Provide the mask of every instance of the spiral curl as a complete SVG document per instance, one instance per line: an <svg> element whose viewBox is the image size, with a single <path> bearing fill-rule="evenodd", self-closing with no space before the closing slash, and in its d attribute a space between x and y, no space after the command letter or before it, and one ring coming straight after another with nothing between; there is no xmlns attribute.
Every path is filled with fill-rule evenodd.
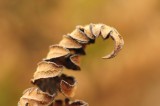
<svg viewBox="0 0 160 106"><path fill-rule="evenodd" d="M110 37L114 40L115 44L114 49L110 54L103 57L101 58L108 59L115 57L120 50L121 50L124 43L122 36L117 32L117 30L112 27L108 26L104 24L88 24L90 25L82 26L77 26L75 30L71 33L63 36L63 38L58 44L50 46L49 51L45 59L42 60L38 65L36 72L35 72L32 80L30 82L36 86L25 90L25 91L18 104L20 106L87 106L89 105L85 102L80 100L70 102L66 102L67 98L65 101L65 105L62 100L58 101L57 101L53 99L57 96L58 92L62 93L65 97L70 98L74 96L75 91L77 87L77 83L76 79L72 76L68 76L62 73L63 69L64 68L65 68L77 71L80 70L79 60L81 55L85 55L85 48L86 46L95 42L95 39L101 35L104 40L108 39Z"/></svg>

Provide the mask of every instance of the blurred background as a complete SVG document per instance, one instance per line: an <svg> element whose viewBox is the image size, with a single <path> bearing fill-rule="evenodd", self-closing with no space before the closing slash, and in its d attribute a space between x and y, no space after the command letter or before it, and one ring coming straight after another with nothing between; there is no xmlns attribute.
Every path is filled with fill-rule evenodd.
<svg viewBox="0 0 160 106"><path fill-rule="evenodd" d="M81 65L82 72L75 72L68 70L64 70L64 72L75 76L78 82L78 88L76 92L75 99L81 99L87 102L92 106L160 106L160 38L160 0L91 0L93 1L85 0L67 0L69 1L61 0L0 0L0 74L0 106L16 106L19 99L22 95L22 93L26 88L31 87L30 81L37 66L37 63L43 59L47 54L49 45L57 43L62 39L62 35L72 32L75 28L76 25L85 25L91 23L103 23L115 27L124 38L125 44L122 50L118 55L118 56L110 60L105 60L101 59L102 56L110 52L113 48L113 40L107 40L104 42L101 38L98 38L95 44L87 47L87 55L83 57L82 56Z"/></svg>

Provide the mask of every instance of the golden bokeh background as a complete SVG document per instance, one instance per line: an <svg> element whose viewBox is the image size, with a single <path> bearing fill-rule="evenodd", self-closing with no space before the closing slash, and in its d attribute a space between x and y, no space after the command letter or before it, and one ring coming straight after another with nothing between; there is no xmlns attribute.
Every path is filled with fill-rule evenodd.
<svg viewBox="0 0 160 106"><path fill-rule="evenodd" d="M91 23L103 23L115 27L120 32L124 39L125 43L124 47L116 58L109 60L104 60L99 57L101 57L112 50L114 41L110 40L105 41L98 39L94 45L88 46L86 56L82 57L81 66L82 72L76 72L65 70L63 71L70 75L74 75L78 82L78 88L76 92L75 99L81 99L87 101L92 106L160 106L160 38L160 0L80 0L67 0L69 1L61 0L0 0L0 78L0 106L16 106L22 94L23 90L31 86L30 81L37 66L36 64L47 55L49 45L57 43L62 39L62 35L72 32L75 28L76 25L85 25Z"/></svg>

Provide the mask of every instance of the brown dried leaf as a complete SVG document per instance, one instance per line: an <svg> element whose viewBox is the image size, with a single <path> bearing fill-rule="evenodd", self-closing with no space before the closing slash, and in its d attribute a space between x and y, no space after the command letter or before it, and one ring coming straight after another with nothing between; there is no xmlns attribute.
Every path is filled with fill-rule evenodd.
<svg viewBox="0 0 160 106"><path fill-rule="evenodd" d="M63 94L67 97L72 97L76 94L75 93L77 87L76 84L77 84L76 80L73 78L75 77L67 76L63 74L61 77L62 79L60 83L60 89L62 93Z"/></svg>
<svg viewBox="0 0 160 106"><path fill-rule="evenodd" d="M68 35L64 35L62 41L60 41L59 46L61 46L65 48L69 49L71 54L78 54L85 55L84 47L79 43Z"/></svg>
<svg viewBox="0 0 160 106"><path fill-rule="evenodd" d="M78 66L80 66L80 55L74 54L76 55L72 55L70 58L71 62L77 65Z"/></svg>
<svg viewBox="0 0 160 106"><path fill-rule="evenodd" d="M62 72L63 66L58 65L52 62L43 61L39 63L38 66L38 67L35 73L34 74L34 78L32 79L32 83L37 86L44 92L49 93L47 94L52 95L56 93L57 93L57 92L59 88L59 77L58 77Z"/></svg>
<svg viewBox="0 0 160 106"><path fill-rule="evenodd" d="M80 44L69 36L68 35L64 35L62 40L60 41L59 46L61 46L68 49L77 49L82 48L82 45Z"/></svg>
<svg viewBox="0 0 160 106"><path fill-rule="evenodd" d="M33 87L31 88L30 88L26 90L25 91L23 95L20 99L19 104L18 102L18 106L46 106L52 103L53 100L56 95L56 93L54 96L50 96L43 92L39 89L34 87Z"/></svg>
<svg viewBox="0 0 160 106"><path fill-rule="evenodd" d="M92 34L91 29L92 25L90 24L91 25L86 25L84 28L84 32L88 38L92 39L93 41L95 38L96 37Z"/></svg>
<svg viewBox="0 0 160 106"><path fill-rule="evenodd" d="M59 65L63 65L64 66L68 69L76 70L80 70L80 68L77 64L73 63L71 59L69 58L73 55L67 55L69 56L64 56L56 58L52 58L45 61L48 61L53 62Z"/></svg>
<svg viewBox="0 0 160 106"><path fill-rule="evenodd" d="M35 82L32 81L33 84L37 86L38 86L38 88L47 94L51 96L53 96L55 93L56 95L59 89L60 80L59 76L55 76L57 77L49 78L43 78L33 81Z"/></svg>
<svg viewBox="0 0 160 106"><path fill-rule="evenodd" d="M50 45L50 50L46 58L46 59L55 58L68 55L70 54L70 51L67 49L61 46L56 45L52 45L51 47Z"/></svg>
<svg viewBox="0 0 160 106"><path fill-rule="evenodd" d="M82 44L87 43L89 42L89 38L85 35L85 33L80 30L78 25L77 28L70 34L68 35L70 36L77 41Z"/></svg>
<svg viewBox="0 0 160 106"><path fill-rule="evenodd" d="M102 58L111 58L115 56L121 49L124 44L123 38L121 36L114 28L107 26L103 24L89 24L91 25L81 26L77 26L77 28L69 35L65 35L62 40L58 45L54 45L50 47L50 50L45 60L38 64L38 66L37 70L34 74L34 78L31 82L35 85L39 87L37 88L31 88L25 91L24 95L20 98L19 106L63 106L65 103L65 106L88 106L88 104L83 101L79 101L79 100L75 101L65 100L64 104L63 101L56 101L53 103L52 101L58 92L59 91L65 95L67 97L73 97L76 89L76 81L74 77L63 75L65 74L61 74L63 67L74 70L80 70L79 61L80 61L78 56L86 54L84 50L87 45L94 42L97 37L101 35L105 39L106 39L110 37L115 41L114 51L110 54Z"/></svg>
<svg viewBox="0 0 160 106"><path fill-rule="evenodd" d="M64 66L58 65L52 62L43 61L39 63L38 62L38 66L36 72L34 74L34 79L31 81L35 82L33 81L43 78L48 78L57 76L62 73L63 67Z"/></svg>
<svg viewBox="0 0 160 106"><path fill-rule="evenodd" d="M100 34L101 32L101 28L102 24L90 24L91 26L91 31L93 35L97 38Z"/></svg>
<svg viewBox="0 0 160 106"><path fill-rule="evenodd" d="M78 26L79 29L89 40L86 44L94 43L95 42L95 38L91 32L91 26L86 26L86 28L82 26ZM88 28L88 29L87 30L87 28Z"/></svg>
<svg viewBox="0 0 160 106"><path fill-rule="evenodd" d="M102 24L101 29L101 34L104 39L108 38L111 31L112 31L112 27Z"/></svg>

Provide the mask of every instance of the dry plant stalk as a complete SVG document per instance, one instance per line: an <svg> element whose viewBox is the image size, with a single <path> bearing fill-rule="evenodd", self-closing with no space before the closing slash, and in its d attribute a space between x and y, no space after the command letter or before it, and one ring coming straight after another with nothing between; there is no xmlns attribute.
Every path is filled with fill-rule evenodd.
<svg viewBox="0 0 160 106"><path fill-rule="evenodd" d="M58 44L50 46L50 49L48 54L45 59L40 62L31 82L35 86L24 91L23 95L20 99L18 106L87 106L89 105L85 102L81 100L70 101L69 99L65 99L64 101L60 100L55 100L55 96L56 97L58 93L62 93L66 98L70 98L74 96L74 93L76 89L76 81L74 77L72 76L68 76L62 73L62 71L64 67L68 69L75 70L80 70L79 61L79 59L81 55L85 55L85 51L84 50L86 46L87 45L95 42L95 39L101 35L103 39L108 39L110 36L114 41L115 43L114 50L108 55L101 58L108 59L115 57L117 54L121 49L124 44L123 38L121 36L114 28L103 24L88 24L90 25L82 26L77 26L75 30L71 33L63 36L63 38Z"/></svg>

